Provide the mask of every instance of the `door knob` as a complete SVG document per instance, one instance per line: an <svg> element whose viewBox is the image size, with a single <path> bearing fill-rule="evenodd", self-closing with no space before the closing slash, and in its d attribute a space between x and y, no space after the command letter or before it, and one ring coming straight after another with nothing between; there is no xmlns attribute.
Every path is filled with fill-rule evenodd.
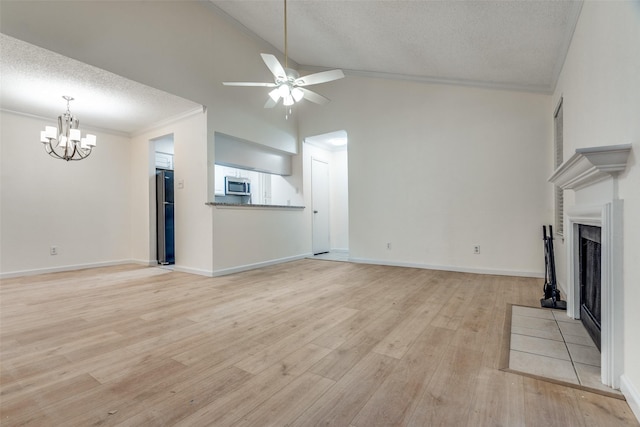
<svg viewBox="0 0 640 427"><path fill-rule="evenodd" d="M316 210L313 211L314 215L315 214L319 212Z"/></svg>

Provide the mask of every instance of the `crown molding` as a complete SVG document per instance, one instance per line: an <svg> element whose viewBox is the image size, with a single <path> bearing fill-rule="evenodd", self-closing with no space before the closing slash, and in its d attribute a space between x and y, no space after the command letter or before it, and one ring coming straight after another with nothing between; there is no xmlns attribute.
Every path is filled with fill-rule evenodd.
<svg viewBox="0 0 640 427"><path fill-rule="evenodd" d="M129 136L133 138L159 129L166 126L170 125L174 123L199 114L205 114L207 110L207 106L201 105L197 107L167 118L161 120L143 128L130 133Z"/></svg>
<svg viewBox="0 0 640 427"><path fill-rule="evenodd" d="M130 133L122 131L89 125L83 123L81 127L83 131L89 131L100 132L123 137L130 137ZM54 123L58 118L54 119L51 117L47 117L29 113L18 111L2 108L0 108L1 112L25 117L38 120L41 120L47 123Z"/></svg>
<svg viewBox="0 0 640 427"><path fill-rule="evenodd" d="M372 71L348 69L342 68L342 70L346 76L382 79L398 81L407 81L419 83L473 87L482 89L501 90L532 93L538 93L550 95L553 94L554 85L536 84L501 83L497 82L457 79L452 79L396 73L391 73ZM334 69L340 67L322 67L310 65L300 65L298 71L320 72Z"/></svg>

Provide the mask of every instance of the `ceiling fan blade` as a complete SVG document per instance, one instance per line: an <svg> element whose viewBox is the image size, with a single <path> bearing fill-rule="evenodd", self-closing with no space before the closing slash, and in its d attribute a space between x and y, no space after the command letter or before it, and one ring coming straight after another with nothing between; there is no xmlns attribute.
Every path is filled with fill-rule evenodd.
<svg viewBox="0 0 640 427"><path fill-rule="evenodd" d="M274 108L277 104L278 102L272 98L270 97L269 97L264 105L264 108Z"/></svg>
<svg viewBox="0 0 640 427"><path fill-rule="evenodd" d="M274 55L269 54L261 53L261 57L274 76L278 79L286 79L286 73L284 69L278 60Z"/></svg>
<svg viewBox="0 0 640 427"><path fill-rule="evenodd" d="M339 69L335 69L321 72L301 77L295 80L295 85L300 86L305 86L323 83L343 78L345 77L343 71Z"/></svg>
<svg viewBox="0 0 640 427"><path fill-rule="evenodd" d="M228 86L232 86L251 87L275 87L276 85L275 83L257 82L223 82L223 85Z"/></svg>
<svg viewBox="0 0 640 427"><path fill-rule="evenodd" d="M304 94L304 99L305 99L314 103L318 104L323 105L327 104L330 100L327 98L317 93L307 89L303 88L299 88Z"/></svg>

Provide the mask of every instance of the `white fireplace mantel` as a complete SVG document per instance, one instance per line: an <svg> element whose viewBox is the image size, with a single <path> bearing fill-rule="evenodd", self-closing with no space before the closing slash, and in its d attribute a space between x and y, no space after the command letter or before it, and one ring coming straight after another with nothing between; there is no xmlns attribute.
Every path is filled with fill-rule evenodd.
<svg viewBox="0 0 640 427"><path fill-rule="evenodd" d="M583 225L593 225L601 228L601 377L603 383L616 389L620 387L620 377L623 372L623 345L622 341L624 328L623 305L623 272L622 268L623 248L622 243L623 229L623 201L618 198L617 189L618 174L625 170L631 149L631 144L577 149L574 155L560 166L548 180L563 189L570 189L581 194L578 205L567 207L565 219L565 229L567 233L567 315L576 319L580 317L579 239L578 226ZM603 187L596 193L586 189L605 179L611 179L614 185L608 188L602 193Z"/></svg>
<svg viewBox="0 0 640 427"><path fill-rule="evenodd" d="M576 153L559 167L548 180L563 189L569 189L578 190L598 182L615 175L625 169L631 149L631 144L626 144L622 145L617 145L576 149Z"/></svg>

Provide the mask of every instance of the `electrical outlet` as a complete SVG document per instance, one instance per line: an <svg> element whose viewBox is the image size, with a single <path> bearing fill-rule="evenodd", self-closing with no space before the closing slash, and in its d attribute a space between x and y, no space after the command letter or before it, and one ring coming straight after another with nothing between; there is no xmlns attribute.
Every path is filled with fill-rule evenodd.
<svg viewBox="0 0 640 427"><path fill-rule="evenodd" d="M387 250L391 250L391 242L389 242L385 245L387 246Z"/></svg>
<svg viewBox="0 0 640 427"><path fill-rule="evenodd" d="M50 249L50 255L57 255L58 253L58 247L56 246L51 246Z"/></svg>
<svg viewBox="0 0 640 427"><path fill-rule="evenodd" d="M480 254L480 245L474 245L473 248L473 253L476 254Z"/></svg>

